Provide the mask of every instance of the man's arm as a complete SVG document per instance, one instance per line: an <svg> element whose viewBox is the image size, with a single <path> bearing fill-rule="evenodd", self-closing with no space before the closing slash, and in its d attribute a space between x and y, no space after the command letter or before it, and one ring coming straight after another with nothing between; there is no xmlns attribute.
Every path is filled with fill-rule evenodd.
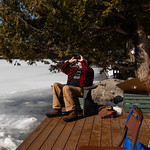
<svg viewBox="0 0 150 150"><path fill-rule="evenodd" d="M81 59L77 61L81 61L80 62L82 66L82 68L84 72L88 71L91 72L91 68L88 64L87 60L83 58L84 57L80 55Z"/></svg>
<svg viewBox="0 0 150 150"><path fill-rule="evenodd" d="M73 56L69 61L65 62L61 67L61 71L65 73L65 74L69 74L71 67L70 69L70 64L76 61L76 58L75 60Z"/></svg>
<svg viewBox="0 0 150 150"><path fill-rule="evenodd" d="M88 64L86 60L84 60L81 62L83 71L90 71L91 69L91 68Z"/></svg>

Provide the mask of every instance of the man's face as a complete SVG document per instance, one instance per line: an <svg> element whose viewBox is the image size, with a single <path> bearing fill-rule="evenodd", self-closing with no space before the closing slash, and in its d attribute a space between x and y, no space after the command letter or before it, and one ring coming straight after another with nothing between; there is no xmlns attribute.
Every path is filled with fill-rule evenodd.
<svg viewBox="0 0 150 150"><path fill-rule="evenodd" d="M82 68L82 66L81 62L78 62L79 69L80 68Z"/></svg>

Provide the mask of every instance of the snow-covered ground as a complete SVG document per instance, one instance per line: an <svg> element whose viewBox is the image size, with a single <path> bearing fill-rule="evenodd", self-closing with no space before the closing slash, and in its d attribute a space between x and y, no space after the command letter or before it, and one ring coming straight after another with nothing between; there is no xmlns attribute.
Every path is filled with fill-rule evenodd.
<svg viewBox="0 0 150 150"><path fill-rule="evenodd" d="M45 65L37 61L37 65L27 65L27 63L23 61L18 61L22 66L15 66L5 61L0 59L0 149L14 150L40 123L45 117L45 113L52 110L52 92L51 85L56 82L66 83L67 77L66 75L60 72L56 73L49 72L49 65ZM95 75L94 82L97 82L101 80L105 79L105 74L99 75L100 68L94 67Z"/></svg>

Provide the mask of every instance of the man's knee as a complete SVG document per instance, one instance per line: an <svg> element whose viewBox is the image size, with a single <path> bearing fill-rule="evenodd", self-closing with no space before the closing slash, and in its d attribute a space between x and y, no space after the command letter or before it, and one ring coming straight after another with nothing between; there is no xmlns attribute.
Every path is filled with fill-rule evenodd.
<svg viewBox="0 0 150 150"><path fill-rule="evenodd" d="M59 87L59 84L61 83L55 82L53 84L53 88Z"/></svg>
<svg viewBox="0 0 150 150"><path fill-rule="evenodd" d="M67 92L68 90L69 92L69 86L67 85L66 84L63 88L63 93Z"/></svg>
<svg viewBox="0 0 150 150"><path fill-rule="evenodd" d="M59 83L58 82L54 82L53 85L54 86L58 86Z"/></svg>

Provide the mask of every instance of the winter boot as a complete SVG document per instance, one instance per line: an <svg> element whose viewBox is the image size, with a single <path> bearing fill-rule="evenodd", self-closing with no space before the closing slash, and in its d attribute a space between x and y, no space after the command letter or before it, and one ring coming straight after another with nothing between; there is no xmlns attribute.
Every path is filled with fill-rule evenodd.
<svg viewBox="0 0 150 150"><path fill-rule="evenodd" d="M77 118L77 114L75 110L74 110L70 112L69 115L64 117L63 120L67 122L70 122L76 119Z"/></svg>
<svg viewBox="0 0 150 150"><path fill-rule="evenodd" d="M62 114L61 110L59 109L54 109L52 112L48 113L46 113L46 116L50 118L58 116L61 116Z"/></svg>

